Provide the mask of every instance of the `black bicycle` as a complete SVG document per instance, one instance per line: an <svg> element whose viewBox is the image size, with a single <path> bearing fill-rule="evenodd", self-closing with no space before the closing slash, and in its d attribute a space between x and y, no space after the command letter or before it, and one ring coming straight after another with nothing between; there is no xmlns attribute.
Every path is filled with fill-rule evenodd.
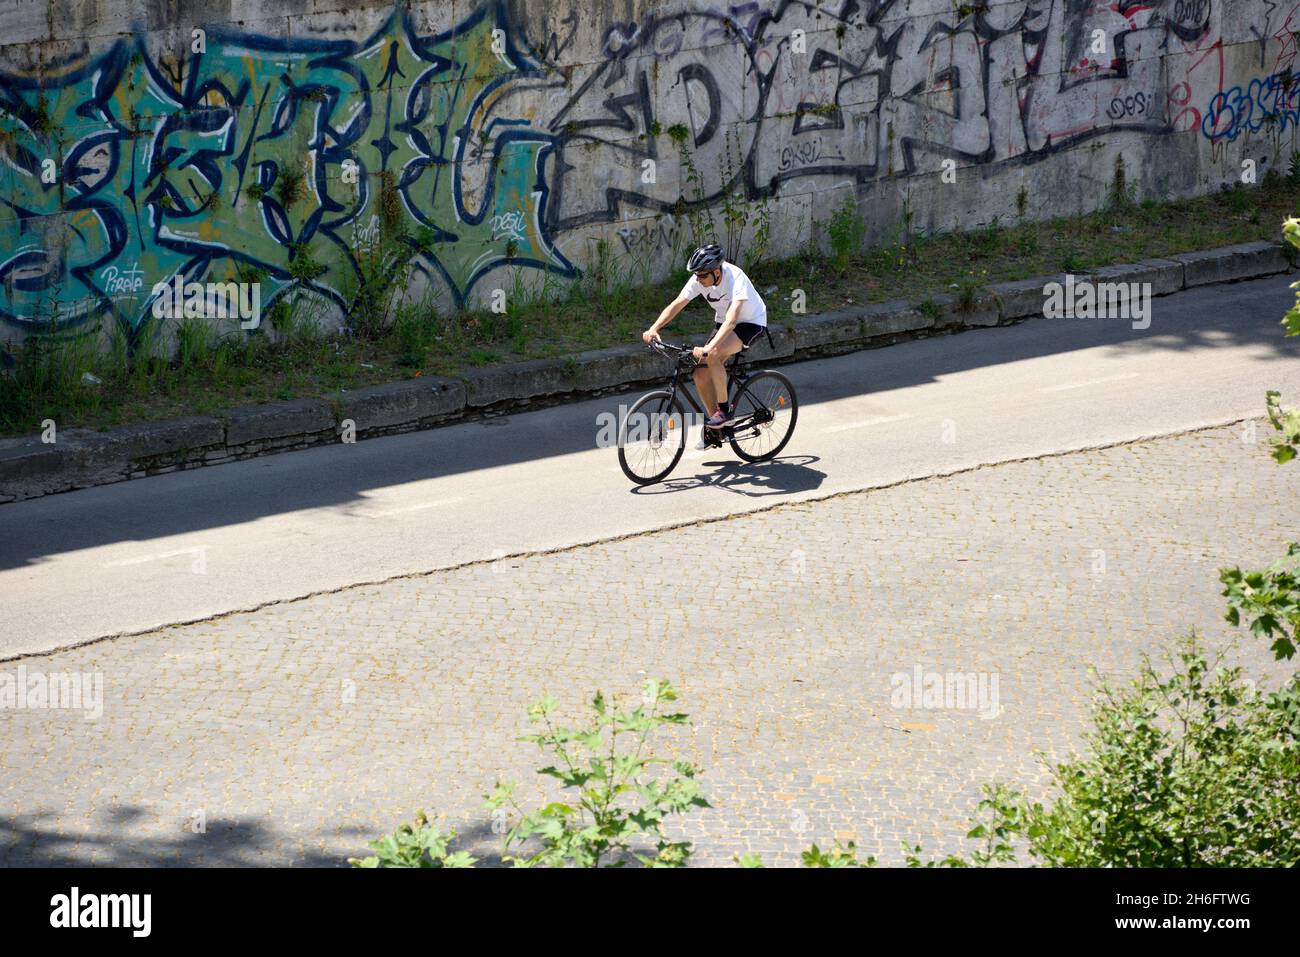
<svg viewBox="0 0 1300 957"><path fill-rule="evenodd" d="M688 420L681 395L699 416L709 416L689 389L682 387L682 375L689 375L697 365L690 346L674 346L655 339L649 347L675 361L668 388L647 393L634 403L620 426L618 445L620 466L629 479L641 485L653 484L665 478L677 464L685 449ZM726 361L728 395L734 410L734 421L718 430L706 429L704 433L716 435L716 447L727 441L737 456L750 463L774 459L788 443L797 421L797 400L793 385L786 376L769 368L748 374L743 358L745 350L740 351Z"/></svg>

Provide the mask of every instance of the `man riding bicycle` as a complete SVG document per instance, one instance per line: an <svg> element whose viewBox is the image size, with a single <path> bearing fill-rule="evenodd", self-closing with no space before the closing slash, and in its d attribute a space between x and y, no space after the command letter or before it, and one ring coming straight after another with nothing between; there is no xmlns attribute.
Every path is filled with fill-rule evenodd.
<svg viewBox="0 0 1300 957"><path fill-rule="evenodd" d="M646 344L660 339L658 331L675 317L689 302L702 293L715 310L715 333L704 346L693 348L693 357L701 364L696 367L693 378L704 408L714 410L702 430L697 449L721 445L717 431L733 421L734 411L728 401L725 360L751 343L754 338L766 330L766 307L751 280L740 268L725 260L719 244L711 243L695 250L688 259L687 268L693 274L676 298L666 306L652 326L641 335Z"/></svg>

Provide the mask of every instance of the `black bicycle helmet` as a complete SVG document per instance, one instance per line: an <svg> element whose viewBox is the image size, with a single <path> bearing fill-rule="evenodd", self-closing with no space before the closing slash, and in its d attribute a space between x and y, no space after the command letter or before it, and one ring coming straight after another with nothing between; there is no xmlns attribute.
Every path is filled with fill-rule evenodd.
<svg viewBox="0 0 1300 957"><path fill-rule="evenodd" d="M710 271L718 267L724 260L723 251L717 243L710 243L696 249L691 255L687 263L687 269L691 272L696 274Z"/></svg>

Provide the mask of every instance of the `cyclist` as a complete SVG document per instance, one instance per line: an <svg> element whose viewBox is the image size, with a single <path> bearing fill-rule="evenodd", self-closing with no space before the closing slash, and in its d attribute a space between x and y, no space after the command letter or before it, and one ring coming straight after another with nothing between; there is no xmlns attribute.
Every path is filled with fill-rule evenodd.
<svg viewBox="0 0 1300 957"><path fill-rule="evenodd" d="M693 274L676 298L666 306L651 327L641 335L646 344L661 338L658 331L675 317L689 302L702 293L716 311L714 333L705 345L693 348L693 356L699 362L693 374L695 384L705 409L714 409L703 428L697 449L721 445L717 431L734 420L734 411L728 401L725 360L751 343L754 338L765 331L767 322L765 305L749 277L738 267L725 260L721 247L714 242L695 249L687 261L687 269Z"/></svg>

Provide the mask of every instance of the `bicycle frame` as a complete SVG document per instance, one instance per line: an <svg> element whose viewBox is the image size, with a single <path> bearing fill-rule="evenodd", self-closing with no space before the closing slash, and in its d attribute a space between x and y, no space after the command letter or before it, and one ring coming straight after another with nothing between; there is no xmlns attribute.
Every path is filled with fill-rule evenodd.
<svg viewBox="0 0 1300 957"><path fill-rule="evenodd" d="M700 365L694 359L688 346L679 347L659 342L651 345L663 354L676 353L676 361L669 385L670 401L678 394L682 373L693 370ZM728 358L724 364L727 374L727 393L729 401L734 401L749 378L744 359L744 349ZM724 436L731 436L742 430L757 426L770 419L770 413L763 415L767 410L759 409L749 415L736 420L721 430ZM697 400L691 389L682 387L680 391L687 403L696 413L707 417L708 413Z"/></svg>

